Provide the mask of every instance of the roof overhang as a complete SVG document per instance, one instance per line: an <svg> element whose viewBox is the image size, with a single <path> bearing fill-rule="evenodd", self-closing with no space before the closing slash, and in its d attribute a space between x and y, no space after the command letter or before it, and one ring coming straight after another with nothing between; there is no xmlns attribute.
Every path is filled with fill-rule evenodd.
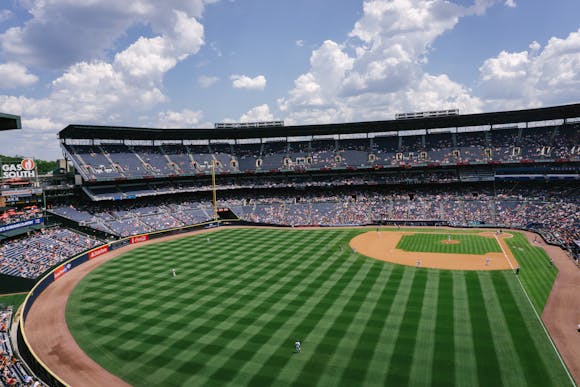
<svg viewBox="0 0 580 387"><path fill-rule="evenodd" d="M331 124L289 126L261 128L231 128L217 129L213 128L197 129L171 129L128 127L83 125L70 125L59 132L59 138L64 139L154 140L208 140L261 138L268 137L313 136L384 132L395 132L408 130L467 127L545 121L573 118L580 118L580 103L576 104L542 108L488 113L484 113L428 118Z"/></svg>

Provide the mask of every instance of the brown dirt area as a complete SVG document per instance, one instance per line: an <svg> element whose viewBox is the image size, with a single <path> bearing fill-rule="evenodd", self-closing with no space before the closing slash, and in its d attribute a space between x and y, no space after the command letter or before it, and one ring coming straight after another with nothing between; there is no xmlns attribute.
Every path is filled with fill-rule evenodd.
<svg viewBox="0 0 580 387"><path fill-rule="evenodd" d="M505 232L498 236L491 232L482 232L478 234L485 237L496 238L503 249L502 253L488 253L484 255L468 254L458 254L415 252L408 252L395 248L403 235L411 235L415 232L383 231L370 231L353 238L350 242L350 247L354 249L359 253L377 259L409 266L418 266L419 259L421 268L432 268L452 270L506 270L518 266L515 258L503 240L511 235ZM442 240L441 243L459 243L459 240ZM486 262L489 257L489 264Z"/></svg>
<svg viewBox="0 0 580 387"><path fill-rule="evenodd" d="M125 382L111 374L86 355L75 342L68 329L65 317L65 308L69 295L80 280L93 269L135 247L188 236L202 232L217 231L217 228L172 236L125 247L111 252L90 261L71 271L49 286L39 297L30 310L25 327L28 342L36 354L44 363L51 370L68 384L74 386L128 386ZM577 383L580 381L580 333L574 329L580 321L580 271L560 248L547 245L543 242L533 243L534 233L525 233L531 243L544 248L553 259L559 273L545 308L542 318ZM499 270L499 263L505 262L505 268L509 268L507 259L512 259L512 266L517 264L502 238L497 238L509 257L502 254L496 259L493 257L489 267L485 267L485 257L477 256L480 262L472 262L480 267L476 270ZM398 263L416 266L416 257L409 260L408 256L406 262ZM427 268L426 254L421 252L422 266ZM493 232L487 232L485 236L496 237ZM386 254L384 247L379 253ZM370 243L374 239L368 236ZM390 243L393 249L397 245ZM386 235L387 231L381 233Z"/></svg>

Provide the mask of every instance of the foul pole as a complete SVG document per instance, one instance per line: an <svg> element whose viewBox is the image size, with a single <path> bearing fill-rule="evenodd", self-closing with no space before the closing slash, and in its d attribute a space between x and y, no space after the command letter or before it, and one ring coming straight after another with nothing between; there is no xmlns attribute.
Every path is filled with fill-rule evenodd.
<svg viewBox="0 0 580 387"><path fill-rule="evenodd" d="M213 203L213 217L214 221L217 221L218 217L217 210L217 195L216 190L215 169L215 160L211 162L212 178L212 183Z"/></svg>

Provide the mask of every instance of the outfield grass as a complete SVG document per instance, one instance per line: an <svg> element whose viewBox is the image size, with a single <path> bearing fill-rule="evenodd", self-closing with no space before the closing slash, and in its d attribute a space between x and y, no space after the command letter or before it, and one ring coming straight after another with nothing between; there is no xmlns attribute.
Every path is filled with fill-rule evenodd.
<svg viewBox="0 0 580 387"><path fill-rule="evenodd" d="M489 252L502 252L501 248L495 238L486 237L475 235L449 234L439 234L418 233L409 235L403 235L395 248L405 251L441 253L452 254L474 254L483 255ZM459 241L459 244L449 244L445 243L448 239L450 235L452 240Z"/></svg>
<svg viewBox="0 0 580 387"><path fill-rule="evenodd" d="M347 247L350 239L364 230L312 230L227 229L211 234L209 243L205 234L135 249L93 271L75 289L67 305L67 321L73 335L81 347L99 363L131 384L139 386L174 385L320 385L430 385L509 386L526 385L558 386L571 385L512 271L467 272L426 269L395 265L355 255ZM304 340L301 354L292 353L296 339ZM170 269L176 268L177 278L171 278Z"/></svg>
<svg viewBox="0 0 580 387"><path fill-rule="evenodd" d="M530 244L522 233L513 232L514 237L505 240L520 266L520 278L525 287L527 292L539 313L543 311L545 305L558 271L556 267L550 263L550 259L546 252L541 248Z"/></svg>

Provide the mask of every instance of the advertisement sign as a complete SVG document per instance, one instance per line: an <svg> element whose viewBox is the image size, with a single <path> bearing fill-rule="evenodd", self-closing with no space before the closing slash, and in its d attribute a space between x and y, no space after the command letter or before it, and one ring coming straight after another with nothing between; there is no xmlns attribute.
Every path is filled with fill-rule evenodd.
<svg viewBox="0 0 580 387"><path fill-rule="evenodd" d="M44 218L33 218L35 219L30 219L28 220L2 226L0 226L0 233L20 228L25 227L42 224L44 222Z"/></svg>
<svg viewBox="0 0 580 387"><path fill-rule="evenodd" d="M92 250L88 252L88 256L89 260L95 258L108 252L109 250L109 246L107 245L105 245Z"/></svg>
<svg viewBox="0 0 580 387"><path fill-rule="evenodd" d="M133 244L144 242L149 240L149 235L142 235L138 236L132 237L131 236L130 243Z"/></svg>
<svg viewBox="0 0 580 387"><path fill-rule="evenodd" d="M30 158L24 158L21 162L16 164L14 163L2 164L1 169L2 175L2 179L28 179L36 177L36 164L34 160Z"/></svg>
<svg viewBox="0 0 580 387"><path fill-rule="evenodd" d="M54 272L54 279L55 281L61 277L67 272L71 269L71 265L69 262L68 264L64 264L58 267Z"/></svg>

